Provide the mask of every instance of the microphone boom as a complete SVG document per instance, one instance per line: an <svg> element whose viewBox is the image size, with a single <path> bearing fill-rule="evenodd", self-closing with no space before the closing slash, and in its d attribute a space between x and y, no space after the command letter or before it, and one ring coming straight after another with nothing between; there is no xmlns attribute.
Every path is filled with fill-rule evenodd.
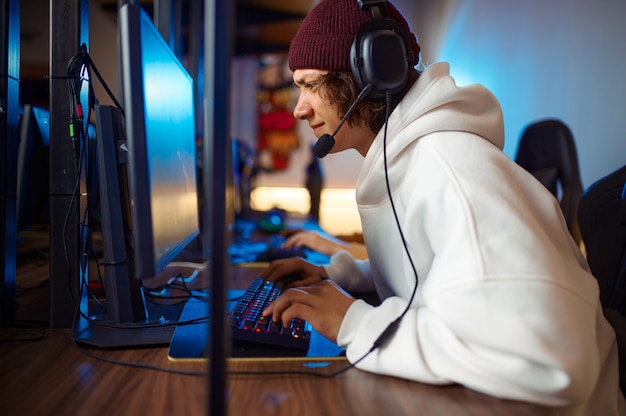
<svg viewBox="0 0 626 416"><path fill-rule="evenodd" d="M335 130L332 135L326 134L323 135L319 138L314 147L313 152L316 157L321 158L325 157L330 151L334 145L335 141L334 137L347 119L356 106L367 94L373 87L373 84L369 83L361 91L355 100L348 109L348 110L341 120L339 124Z"/></svg>

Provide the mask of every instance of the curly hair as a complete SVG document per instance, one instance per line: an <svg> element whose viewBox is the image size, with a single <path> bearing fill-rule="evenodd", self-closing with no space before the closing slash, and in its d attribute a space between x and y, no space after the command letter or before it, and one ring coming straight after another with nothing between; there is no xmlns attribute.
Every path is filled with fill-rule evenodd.
<svg viewBox="0 0 626 416"><path fill-rule="evenodd" d="M356 99L360 91L360 89L350 72L331 71L320 78L320 94L322 98L336 105L340 116L345 115L349 107ZM384 124L385 120L385 99L373 99L365 98L356 106L351 114L346 121L351 125L357 125L366 123L373 132L378 133ZM420 74L417 70L413 69L409 71L409 76L407 84L401 91L392 95L391 100L391 107L390 112L394 109L418 78Z"/></svg>

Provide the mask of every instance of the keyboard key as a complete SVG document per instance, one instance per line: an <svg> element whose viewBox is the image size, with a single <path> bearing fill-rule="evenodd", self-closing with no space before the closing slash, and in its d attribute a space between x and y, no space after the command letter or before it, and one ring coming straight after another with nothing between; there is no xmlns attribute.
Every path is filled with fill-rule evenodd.
<svg viewBox="0 0 626 416"><path fill-rule="evenodd" d="M308 349L310 330L308 323L297 318L292 321L290 328L283 328L282 322L275 323L269 318L262 316L262 311L281 295L281 290L272 282L257 278L249 287L228 315L227 322L231 327L233 339L250 342L304 350Z"/></svg>

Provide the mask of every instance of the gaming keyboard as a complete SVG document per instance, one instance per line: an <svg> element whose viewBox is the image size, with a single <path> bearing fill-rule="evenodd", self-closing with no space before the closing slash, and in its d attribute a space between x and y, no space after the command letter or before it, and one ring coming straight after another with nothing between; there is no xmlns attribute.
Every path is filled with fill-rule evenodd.
<svg viewBox="0 0 626 416"><path fill-rule="evenodd" d="M232 339L237 340L302 350L308 350L311 327L307 322L297 318L293 320L289 328L283 327L282 322L274 323L271 319L262 316L262 311L282 293L281 284L260 278L256 278L248 288L228 315L228 322L231 327Z"/></svg>

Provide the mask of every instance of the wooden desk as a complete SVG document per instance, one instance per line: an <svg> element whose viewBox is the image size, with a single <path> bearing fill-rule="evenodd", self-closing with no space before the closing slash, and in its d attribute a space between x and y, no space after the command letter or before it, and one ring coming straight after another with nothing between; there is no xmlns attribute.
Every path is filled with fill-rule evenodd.
<svg viewBox="0 0 626 416"><path fill-rule="evenodd" d="M111 364L86 355L73 345L70 330L46 330L44 339L37 341L5 342L39 334L35 329L0 329L0 406L4 416L41 415L206 415L208 391L205 362L173 362L167 359L167 347L118 350L102 350L85 346L87 351L115 360L196 373L192 375L173 374L163 371ZM534 405L497 399L457 386L440 387L367 373L356 369L351 369L333 378L281 374L267 375L238 375L234 372L316 371L330 373L348 364L344 360L334 360L319 368L311 368L301 361L246 361L229 361L226 391L229 415L420 415L543 415L551 412ZM250 274L247 270L239 270L232 279L235 287L245 285Z"/></svg>

